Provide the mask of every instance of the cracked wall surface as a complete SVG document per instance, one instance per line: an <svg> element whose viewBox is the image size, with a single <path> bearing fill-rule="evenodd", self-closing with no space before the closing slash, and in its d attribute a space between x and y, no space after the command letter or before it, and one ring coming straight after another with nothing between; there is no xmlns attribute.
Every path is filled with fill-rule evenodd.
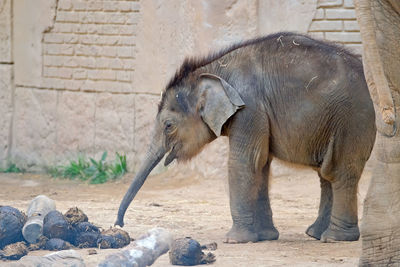
<svg viewBox="0 0 400 267"><path fill-rule="evenodd" d="M0 56L0 64L3 63L8 63L12 62L11 50L12 48L11 39L12 41L11 35L12 26L11 28L12 19L11 4L12 4L11 0L0 0Z"/></svg>
<svg viewBox="0 0 400 267"><path fill-rule="evenodd" d="M153 121L156 115L160 92L186 56L204 55L238 41L281 30L308 32L314 36L345 43L359 50L358 28L354 16L354 8L351 0L287 0L283 1L261 0L201 0L197 1L185 0L173 1L157 0L0 0L0 111L4 115L0 119L0 163L8 158L24 167L39 170L44 166L60 164L82 153L98 157L107 149L111 158L114 152L126 153L130 170L135 170L143 157L150 139ZM227 139L221 138L207 147L188 167L197 169L207 175L226 175Z"/></svg>
<svg viewBox="0 0 400 267"><path fill-rule="evenodd" d="M10 152L11 140L11 129L13 113L13 72L12 49L12 0L0 0L0 115L0 167L4 167Z"/></svg>

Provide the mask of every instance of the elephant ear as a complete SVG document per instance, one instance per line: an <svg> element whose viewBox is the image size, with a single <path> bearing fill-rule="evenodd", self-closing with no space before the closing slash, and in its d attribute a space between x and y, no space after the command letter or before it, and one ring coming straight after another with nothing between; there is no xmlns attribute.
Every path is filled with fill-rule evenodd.
<svg viewBox="0 0 400 267"><path fill-rule="evenodd" d="M237 90L220 77L212 74L205 73L200 75L199 89L200 93L200 100L198 109L203 120L217 136L221 136L222 127L227 120L239 109L243 108L245 105Z"/></svg>

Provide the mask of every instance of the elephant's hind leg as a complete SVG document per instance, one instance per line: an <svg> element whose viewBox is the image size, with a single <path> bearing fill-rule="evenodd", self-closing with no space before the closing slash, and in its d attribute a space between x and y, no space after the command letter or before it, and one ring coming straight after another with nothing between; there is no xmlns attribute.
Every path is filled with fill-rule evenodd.
<svg viewBox="0 0 400 267"><path fill-rule="evenodd" d="M352 174L352 177L347 178L352 181L336 181L332 183L333 199L332 212L329 225L327 229L323 233L320 240L323 242L338 241L355 241L359 239L360 234L358 225L357 206L357 186L359 175Z"/></svg>
<svg viewBox="0 0 400 267"><path fill-rule="evenodd" d="M274 226L272 218L272 211L270 205L269 195L268 191L269 177L270 166L271 160L268 160L262 171L263 175L258 196L256 207L256 216L255 220L256 228L256 232L258 235L258 241L269 240L275 240L279 238L279 233Z"/></svg>
<svg viewBox="0 0 400 267"><path fill-rule="evenodd" d="M306 230L306 234L316 239L320 240L323 232L328 228L330 221L333 200L331 183L327 180L322 177L320 173L318 173L320 178L321 194L320 199L320 203L319 207L318 216L315 222Z"/></svg>
<svg viewBox="0 0 400 267"><path fill-rule="evenodd" d="M327 229L322 234L320 239L322 242L339 241L355 241L359 239L360 234L358 225L357 202L357 190L358 184L365 162L360 155L354 154L354 146L342 142L339 144L334 144L334 140L332 139L328 149L327 156L324 160L320 171L322 176L331 182L332 192L332 207L329 225Z"/></svg>

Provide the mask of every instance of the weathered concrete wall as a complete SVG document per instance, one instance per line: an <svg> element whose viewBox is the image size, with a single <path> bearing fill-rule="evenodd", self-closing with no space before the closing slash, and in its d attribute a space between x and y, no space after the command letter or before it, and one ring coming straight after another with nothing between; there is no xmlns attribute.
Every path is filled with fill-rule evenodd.
<svg viewBox="0 0 400 267"><path fill-rule="evenodd" d="M0 168L6 163L3 162L7 159L10 147L10 130L12 118L12 114L13 108L12 103L13 97L12 74L12 66L7 64L0 64L0 115L1 113L0 120Z"/></svg>
<svg viewBox="0 0 400 267"><path fill-rule="evenodd" d="M283 1L263 0L226 0L222 1L206 0L193 1L189 0L169 1L163 0L0 0L0 111L3 115L0 119L0 162L7 157L25 167L33 168L57 164L75 156L81 152L94 156L108 150L110 157L114 151L127 154L131 170L135 169L143 156L151 135L152 122L155 117L160 93L183 59L187 56L203 55L237 41L277 31L289 31L308 32L315 36L345 43L359 49L360 43L351 0L287 0ZM207 175L226 176L227 138L220 138L206 148L188 167L198 169Z"/></svg>
<svg viewBox="0 0 400 267"><path fill-rule="evenodd" d="M11 38L12 32L12 26L11 28L12 20L12 0L0 0L0 30L1 28L0 35L0 64L8 63L12 63L12 36Z"/></svg>
<svg viewBox="0 0 400 267"><path fill-rule="evenodd" d="M98 155L104 151L126 153L131 166L136 162L134 133L135 127L135 100L133 76L135 65L135 50L136 34L140 3L136 1L111 1L43 0L39 1L21 0L14 4L14 40L16 97L12 156L14 161L30 166L52 165L73 157L80 152L92 155Z"/></svg>
<svg viewBox="0 0 400 267"><path fill-rule="evenodd" d="M11 0L0 0L0 115L0 168L4 165L10 152L11 140L11 133L10 131L12 122L13 110L13 90L14 88L13 83L12 38L12 4Z"/></svg>

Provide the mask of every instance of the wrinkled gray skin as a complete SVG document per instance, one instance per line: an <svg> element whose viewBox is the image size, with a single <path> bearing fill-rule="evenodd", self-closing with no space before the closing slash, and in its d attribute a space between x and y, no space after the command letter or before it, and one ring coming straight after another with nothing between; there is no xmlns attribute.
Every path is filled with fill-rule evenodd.
<svg viewBox="0 0 400 267"><path fill-rule="evenodd" d="M376 161L373 170L371 181L364 204L363 218L361 228L362 250L360 261L360 266L400 266L400 131L399 127L400 123L400 0L395 0L355 0L356 13L363 43L363 60L367 82L376 109L377 137L375 148ZM393 115L386 115L392 111Z"/></svg>
<svg viewBox="0 0 400 267"><path fill-rule="evenodd" d="M340 48L300 35L289 33L280 33L240 44L203 59L187 60L171 81L163 94L155 124L155 134L146 159L121 203L116 224L122 226L125 211L154 166L169 152L165 164L175 160L188 160L197 154L204 145L223 135L229 137L229 186L230 206L233 224L226 241L231 243L277 239L279 234L273 224L268 191L268 179L271 160L275 157L288 162L309 166L319 173L321 184L321 200L317 219L307 230L307 234L323 241L340 240L356 241L359 237L357 210L357 185L365 164L370 155L375 138L375 116L372 103L364 77L360 59Z"/></svg>

